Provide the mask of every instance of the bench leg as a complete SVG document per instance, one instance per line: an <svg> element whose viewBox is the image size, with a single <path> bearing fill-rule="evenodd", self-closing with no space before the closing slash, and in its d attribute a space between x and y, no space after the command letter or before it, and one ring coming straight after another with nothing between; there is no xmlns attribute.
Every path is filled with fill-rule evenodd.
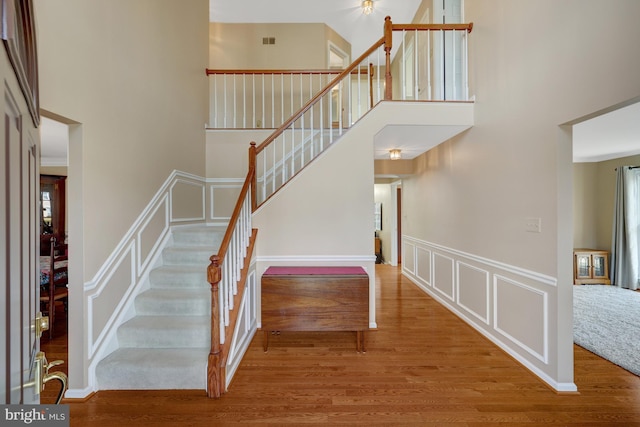
<svg viewBox="0 0 640 427"><path fill-rule="evenodd" d="M364 342L364 331L356 331L356 340L357 352L362 352L362 353L366 352Z"/></svg>

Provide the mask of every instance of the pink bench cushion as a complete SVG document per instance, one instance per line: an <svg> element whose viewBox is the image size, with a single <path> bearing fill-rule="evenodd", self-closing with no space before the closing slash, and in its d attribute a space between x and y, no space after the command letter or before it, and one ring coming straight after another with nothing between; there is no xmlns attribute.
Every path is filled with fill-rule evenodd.
<svg viewBox="0 0 640 427"><path fill-rule="evenodd" d="M335 276L343 275L366 275L365 271L362 267L340 266L319 266L321 267L313 266L271 266L266 269L263 275L337 275Z"/></svg>

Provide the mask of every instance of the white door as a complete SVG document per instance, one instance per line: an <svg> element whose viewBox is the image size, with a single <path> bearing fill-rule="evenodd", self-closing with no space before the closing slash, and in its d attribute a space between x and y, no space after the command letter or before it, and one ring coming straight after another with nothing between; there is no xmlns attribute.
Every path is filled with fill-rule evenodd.
<svg viewBox="0 0 640 427"><path fill-rule="evenodd" d="M39 342L33 327L39 308L39 289L37 276L37 206L39 186L38 173L38 151L37 136L30 115L22 115L15 96L22 96L19 88L5 86L2 127L1 168L5 173L0 174L0 198L2 202L0 213L0 270L2 277L0 288L4 305L0 323L3 335L0 351L5 371L1 376L6 382L0 393L0 400L8 404L36 403L39 399L34 386L24 386L33 381L36 367L35 357L39 349Z"/></svg>
<svg viewBox="0 0 640 427"><path fill-rule="evenodd" d="M39 138L37 127L37 70L35 66L35 52L33 22L25 23L32 15L27 2L19 2L10 7L3 3L1 25L3 44L0 62L0 75L3 81L2 88L0 139L0 294L2 309L0 321L0 404L30 404L39 402L39 392L35 386L35 372L40 370L35 360L40 347L35 328L39 304L38 246Z"/></svg>

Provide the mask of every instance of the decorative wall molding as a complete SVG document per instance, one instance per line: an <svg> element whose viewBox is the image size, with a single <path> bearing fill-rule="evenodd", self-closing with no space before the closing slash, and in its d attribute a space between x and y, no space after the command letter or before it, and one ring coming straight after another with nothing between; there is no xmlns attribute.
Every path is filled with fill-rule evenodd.
<svg viewBox="0 0 640 427"><path fill-rule="evenodd" d="M171 216L170 219L171 222L184 222L203 221L205 218L206 205L205 196L205 184L203 179L198 177L192 176L187 177L183 175L183 178L176 178L171 184L169 194L171 201L171 207L175 206L173 200L178 190L175 188L180 184L182 184L195 187L201 191L201 204L199 204L199 208L200 212L197 216L185 217L174 216L173 209L170 209Z"/></svg>
<svg viewBox="0 0 640 427"><path fill-rule="evenodd" d="M561 391L576 391L575 384L558 383L553 379L554 353L554 343L549 329L551 313L550 304L557 292L557 280L553 277L428 242L408 236L403 236L403 274L423 290L481 333L555 389Z"/></svg>
<svg viewBox="0 0 640 427"><path fill-rule="evenodd" d="M494 307L500 308L504 305L500 300L501 293L500 289L509 287L519 293L519 298L512 298L506 303L511 305L512 312L516 312L518 317L526 318L529 329L529 333L536 332L539 339L537 343L540 347L537 351L532 345L525 343L527 336L514 329L509 319L502 319L499 310L494 310L493 324L496 331L539 360L546 364L548 363L548 349L549 345L548 338L548 319L549 315L548 304L548 293L497 274L494 277L493 289ZM531 331L532 327L538 331Z"/></svg>
<svg viewBox="0 0 640 427"><path fill-rule="evenodd" d="M208 220L216 223L221 222L228 222L230 219L231 211L228 215L220 216L216 216L218 204L222 204L225 203L230 205L230 202L235 202L239 193L244 183L245 178L208 178L207 183L210 203L209 208L209 215ZM228 190L233 188L235 196L230 199L223 200L216 203L216 200L221 200L216 195L216 190Z"/></svg>
<svg viewBox="0 0 640 427"><path fill-rule="evenodd" d="M201 177L174 170L149 202L93 278L84 284L84 303L87 315L86 341L89 363L89 387L95 390L95 367L101 359L115 349L117 327L133 315L134 298L148 286L147 278L151 269L159 262L162 250L169 240L171 227L179 227L187 223L204 222L207 192L205 190L207 180ZM195 211L202 209L201 218L190 218L172 217L173 204L180 187L178 183L202 188L202 191L197 191L199 198L189 194L187 198ZM126 265L130 282L120 286L112 284L112 278L122 274ZM98 318L99 308L105 304L113 308L107 320Z"/></svg>
<svg viewBox="0 0 640 427"><path fill-rule="evenodd" d="M490 275L488 271L463 262L457 262L457 268L458 286L456 303L463 309L486 325L489 325L490 320L489 316L490 314L488 309L490 305ZM466 282L471 282L472 280L466 281L461 279L465 274L476 275L475 286L464 287Z"/></svg>

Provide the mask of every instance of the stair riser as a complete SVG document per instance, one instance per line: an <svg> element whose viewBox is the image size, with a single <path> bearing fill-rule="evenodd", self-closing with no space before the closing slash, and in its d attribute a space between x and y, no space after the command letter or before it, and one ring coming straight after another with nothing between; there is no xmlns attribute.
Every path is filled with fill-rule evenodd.
<svg viewBox="0 0 640 427"><path fill-rule="evenodd" d="M118 340L121 348L192 348L206 347L210 345L210 333L207 327L194 327L187 329L165 330L157 330L142 328L129 328L122 326L118 331Z"/></svg>
<svg viewBox="0 0 640 427"><path fill-rule="evenodd" d="M177 250L173 248L170 248L163 251L162 257L164 265L199 265L205 268L210 264L210 257L217 252L214 248L183 250Z"/></svg>
<svg viewBox="0 0 640 427"><path fill-rule="evenodd" d="M207 281L206 267L202 267L198 267L198 271L190 272L183 272L175 271L165 268L159 268L151 271L149 276L150 288L161 289L209 289L210 285Z"/></svg>
<svg viewBox="0 0 640 427"><path fill-rule="evenodd" d="M174 231L172 236L175 245L182 246L189 246L193 245L200 246L210 246L218 248L224 236L224 229L220 228L216 228L220 231L206 231L202 232L194 231Z"/></svg>
<svg viewBox="0 0 640 427"><path fill-rule="evenodd" d="M140 297L135 301L136 313L139 315L157 315L174 316L201 315L205 316L210 314L210 295L205 295L200 299L182 299L170 301Z"/></svg>

